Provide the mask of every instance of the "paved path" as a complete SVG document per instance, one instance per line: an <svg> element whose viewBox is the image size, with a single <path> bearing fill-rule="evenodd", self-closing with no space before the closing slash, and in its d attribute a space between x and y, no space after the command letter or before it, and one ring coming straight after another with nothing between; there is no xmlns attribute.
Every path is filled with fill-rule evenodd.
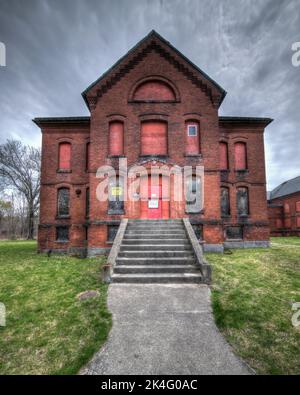
<svg viewBox="0 0 300 395"><path fill-rule="evenodd" d="M245 364L233 354L231 349L215 326L211 310L209 288L204 285L167 285L149 284L137 285L114 284L109 287L109 307L113 314L113 327L108 340L104 346L94 357L87 367L82 370L80 374L126 374L171 374L175 375L188 374L251 374Z"/></svg>

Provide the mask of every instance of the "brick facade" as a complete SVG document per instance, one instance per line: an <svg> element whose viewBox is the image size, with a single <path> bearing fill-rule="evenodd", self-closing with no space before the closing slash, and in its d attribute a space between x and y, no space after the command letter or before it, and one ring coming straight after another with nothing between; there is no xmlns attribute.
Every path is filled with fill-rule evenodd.
<svg viewBox="0 0 300 395"><path fill-rule="evenodd" d="M268 208L271 234L273 236L300 236L300 190L299 192L289 195L270 200Z"/></svg>
<svg viewBox="0 0 300 395"><path fill-rule="evenodd" d="M111 210L108 201L100 201L95 197L98 185L97 168L104 165L118 169L120 158L126 158L129 169L136 165L142 165L148 169L158 166L169 168L176 166L203 166L204 172L201 182L204 187L203 207L195 213L187 213L185 201L175 201L173 188L174 174L169 177L170 188L168 192L162 191L161 218L181 218L189 216L197 235L207 250L222 251L224 244L230 246L264 246L268 244L269 232L267 208L264 145L263 136L265 127L270 123L271 119L253 118L219 117L218 111L226 92L155 32L152 32L83 93L83 97L91 113L91 117L65 118L40 118L33 120L42 129L42 165L40 221L38 242L40 251L51 250L93 255L107 252L111 246L112 234L122 218L140 218L148 204L140 200L124 202L122 210ZM59 188L70 188L70 212L63 219L57 215L57 196ZM59 145L68 141L71 145L71 169L59 169ZM235 143L246 143L247 168L236 170ZM248 193L248 214L242 216L237 213L237 190L242 189ZM230 199L230 211L227 216L221 215L221 187L228 188ZM228 143L228 170L220 170L220 142ZM68 226L68 240L57 240L57 227ZM149 122L145 128L146 151L142 148L141 133L143 122ZM166 129L166 148L156 142L163 138L164 128L154 126L165 123ZM195 129L191 129L191 135L187 134L188 124L196 126L199 140L193 136ZM162 149L157 156L152 149L156 145ZM89 193L89 213L86 209L86 194ZM89 142L89 164L87 167L87 156ZM151 143L151 128L153 124L153 138ZM153 153L149 155L142 155L143 151Z"/></svg>

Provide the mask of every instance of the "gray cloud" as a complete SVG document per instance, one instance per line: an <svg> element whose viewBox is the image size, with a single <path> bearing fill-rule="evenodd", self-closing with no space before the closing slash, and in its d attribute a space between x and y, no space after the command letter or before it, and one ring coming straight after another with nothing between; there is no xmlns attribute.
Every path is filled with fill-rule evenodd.
<svg viewBox="0 0 300 395"><path fill-rule="evenodd" d="M299 109L300 95L300 68L293 67L291 61L291 44L300 40L300 4L297 0L92 0L0 0L0 41L5 43L7 50L7 67L0 67L0 142L9 137L19 138L30 144L39 145L41 140L40 132L30 120L37 116L63 116L88 114L80 93L153 28L161 34L229 92L221 109L221 115L260 116L270 116L276 120L267 130L265 135L268 185L271 189L286 179L300 174L300 148L299 137L300 113Z"/></svg>

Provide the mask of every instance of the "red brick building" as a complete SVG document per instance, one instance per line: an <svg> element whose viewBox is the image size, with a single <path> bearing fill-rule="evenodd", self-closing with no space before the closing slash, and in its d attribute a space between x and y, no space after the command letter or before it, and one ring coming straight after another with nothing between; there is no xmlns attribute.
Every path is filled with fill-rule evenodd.
<svg viewBox="0 0 300 395"><path fill-rule="evenodd" d="M269 193L268 207L271 233L272 236L300 236L300 176L287 181L281 184Z"/></svg>
<svg viewBox="0 0 300 395"><path fill-rule="evenodd" d="M143 219L189 217L197 235L204 245L205 250L222 251L225 246L251 247L268 245L269 237L266 190L264 146L264 129L273 120L261 118L219 117L218 112L226 93L222 88L156 32L152 31L110 69L84 91L82 95L91 113L90 117L54 118L38 118L34 121L42 130L42 160L41 203L39 233L39 250L65 251L93 255L105 252L110 248L116 230L122 218ZM185 198L179 201L175 197L174 184L176 175L168 173L168 169L177 169L180 173L184 166L203 168L201 177L194 170L184 182L183 189L202 196L195 208ZM136 174L133 179L138 185L133 200L127 201L125 191L129 185L123 170L119 170L119 159L126 159L129 171L135 166L141 166L148 171L154 168L155 178L151 185L147 173ZM106 177L108 185L109 200L101 201L96 197L100 181ZM96 169L105 165L112 169L117 169L117 178L110 179L109 173L100 179Z"/></svg>

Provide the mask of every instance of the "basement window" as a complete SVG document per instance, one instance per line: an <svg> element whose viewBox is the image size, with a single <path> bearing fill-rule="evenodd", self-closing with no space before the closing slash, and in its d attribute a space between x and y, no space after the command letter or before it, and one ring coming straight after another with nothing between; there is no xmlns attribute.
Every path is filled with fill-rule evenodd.
<svg viewBox="0 0 300 395"><path fill-rule="evenodd" d="M107 241L112 243L114 240L117 234L119 227L119 225L109 225L108 228L108 234Z"/></svg>
<svg viewBox="0 0 300 395"><path fill-rule="evenodd" d="M226 239L229 240L239 240L243 239L243 230L242 226L231 226L226 228Z"/></svg>
<svg viewBox="0 0 300 395"><path fill-rule="evenodd" d="M58 226L56 229L56 241L59 242L68 242L69 240L69 227L67 226Z"/></svg>

